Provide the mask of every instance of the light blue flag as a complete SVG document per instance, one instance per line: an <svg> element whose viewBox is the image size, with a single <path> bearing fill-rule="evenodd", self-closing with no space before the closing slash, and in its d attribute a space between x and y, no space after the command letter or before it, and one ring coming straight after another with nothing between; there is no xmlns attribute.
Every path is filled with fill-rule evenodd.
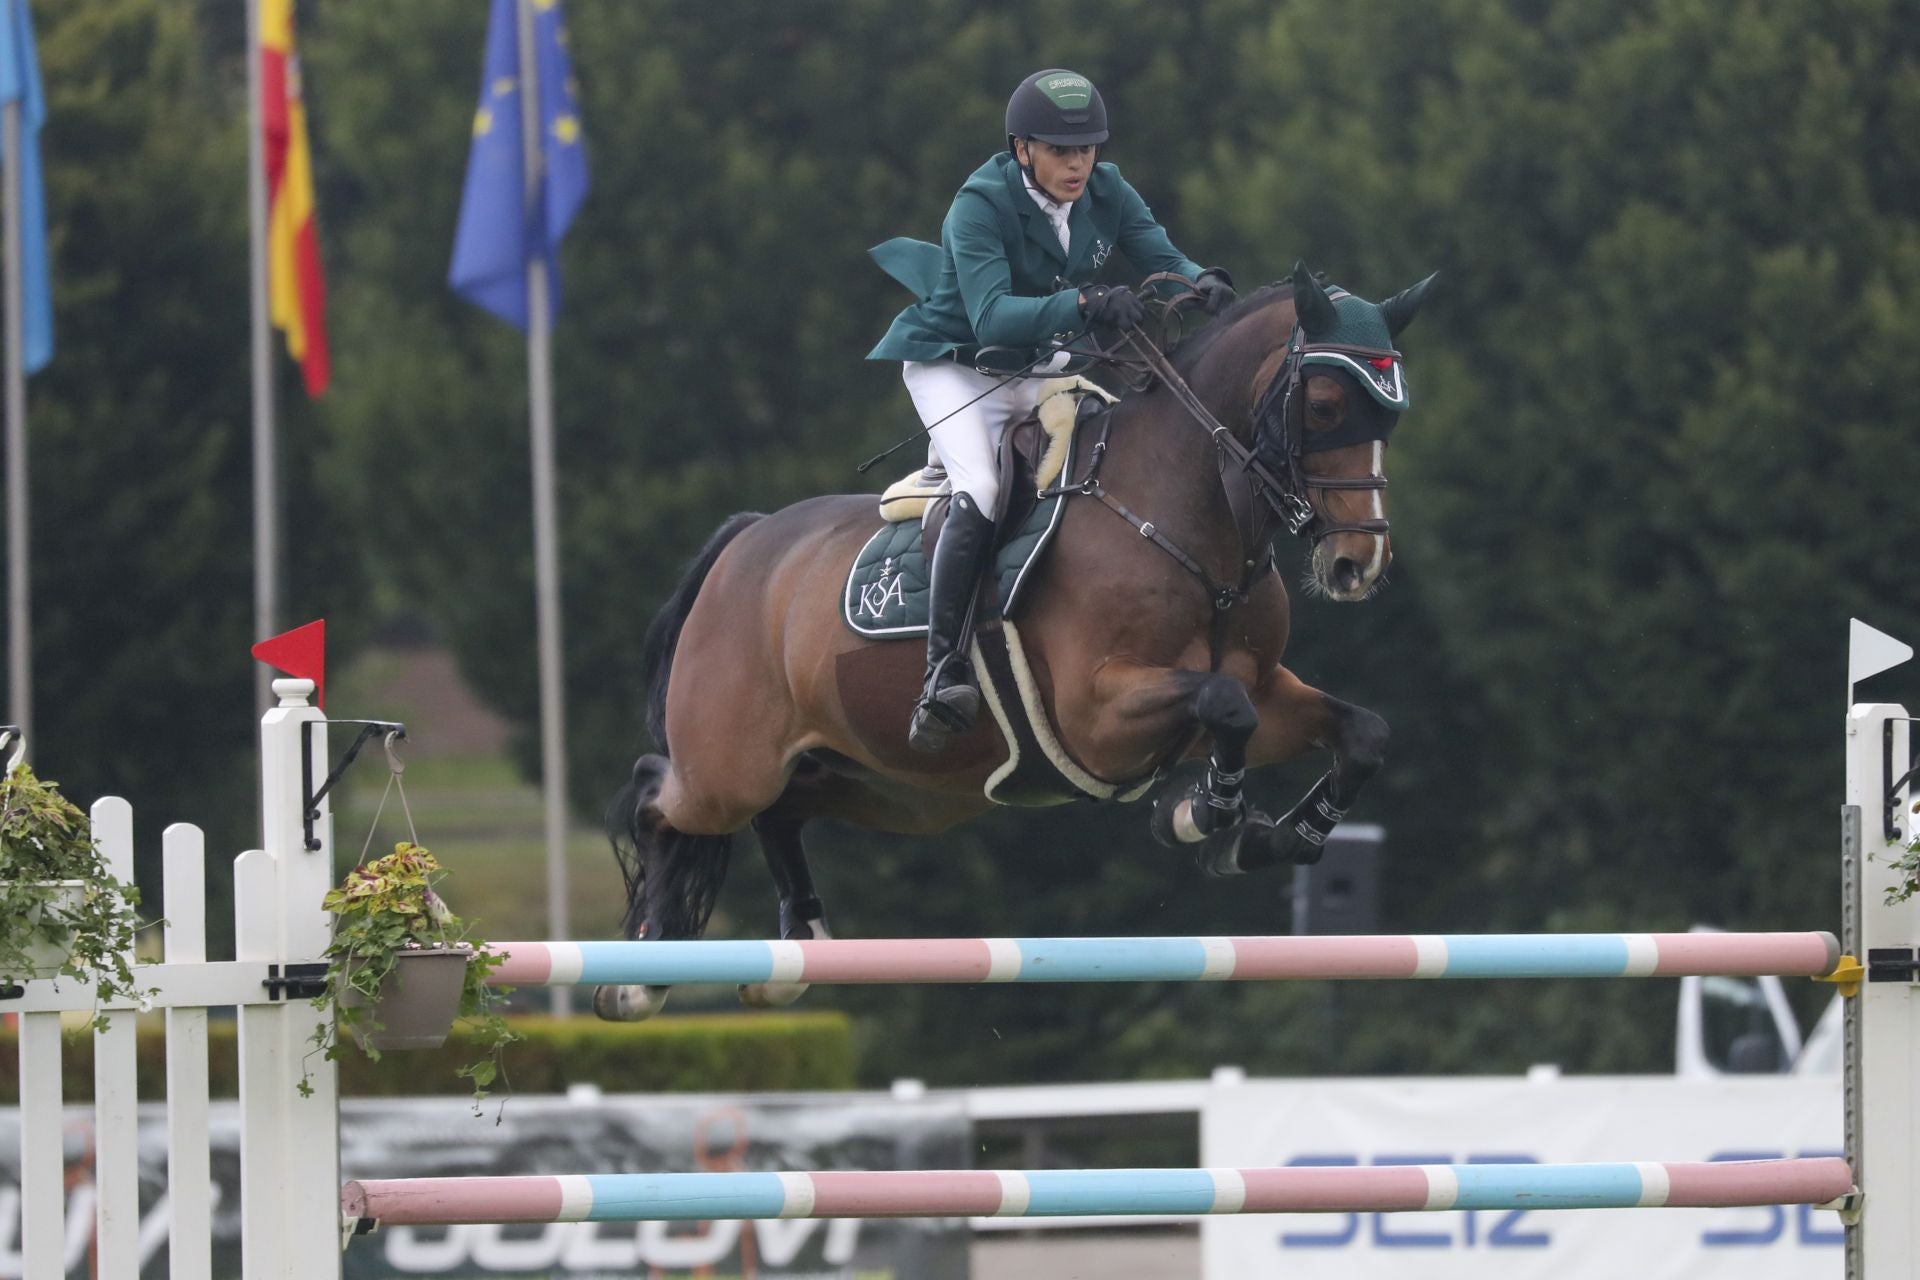
<svg viewBox="0 0 1920 1280"><path fill-rule="evenodd" d="M23 353L25 371L33 374L44 367L53 355L53 329L44 194L38 137L46 115L30 12L26 0L0 0L6 11L0 25L0 103L19 103L21 142L18 160L24 313ZM13 164L16 157L0 155L0 163Z"/></svg>
<svg viewBox="0 0 1920 1280"><path fill-rule="evenodd" d="M516 0L492 0L483 75L449 278L450 286L463 297L525 330L528 324L526 266L533 253L544 255L551 284L549 319L558 312L560 297L557 248L587 194L589 180L560 0L533 0L539 131L533 158L539 166L537 195L529 201L524 180L519 35Z"/></svg>

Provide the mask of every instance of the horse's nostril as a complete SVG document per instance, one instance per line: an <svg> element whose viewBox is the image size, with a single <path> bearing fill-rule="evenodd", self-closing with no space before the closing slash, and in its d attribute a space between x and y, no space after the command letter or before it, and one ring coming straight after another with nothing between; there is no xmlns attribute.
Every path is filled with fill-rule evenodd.
<svg viewBox="0 0 1920 1280"><path fill-rule="evenodd" d="M1349 589L1359 582L1361 575L1357 562L1349 558L1341 557L1334 562L1332 578L1334 585L1340 589Z"/></svg>

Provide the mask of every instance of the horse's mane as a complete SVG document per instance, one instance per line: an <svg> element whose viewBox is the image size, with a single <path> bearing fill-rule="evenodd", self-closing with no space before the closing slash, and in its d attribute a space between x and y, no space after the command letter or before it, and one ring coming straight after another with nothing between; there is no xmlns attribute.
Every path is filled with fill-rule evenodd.
<svg viewBox="0 0 1920 1280"><path fill-rule="evenodd" d="M1282 301L1292 299L1294 286L1291 280L1282 280L1264 286L1241 298L1217 316L1193 338L1182 343L1171 355L1177 373L1187 376L1209 348L1235 323L1246 316Z"/></svg>

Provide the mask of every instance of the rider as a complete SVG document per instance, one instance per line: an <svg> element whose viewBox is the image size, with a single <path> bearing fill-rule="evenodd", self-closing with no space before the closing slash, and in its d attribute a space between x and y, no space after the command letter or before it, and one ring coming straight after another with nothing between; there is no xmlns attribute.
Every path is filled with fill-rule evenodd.
<svg viewBox="0 0 1920 1280"><path fill-rule="evenodd" d="M978 581L992 553L998 485L994 461L1002 432L1034 409L1040 381L1023 373L1059 369L1069 357L1057 348L1094 326L1125 331L1143 319L1143 304L1132 288L1088 283L1116 248L1144 273L1172 272L1191 280L1212 312L1234 299L1232 281L1220 268L1203 269L1180 253L1115 165L1095 160L1109 134L1105 105L1092 83L1073 71L1049 68L1027 77L1009 98L1005 126L1008 146L970 175L951 203L938 247L899 238L873 250L881 265L924 300L901 312L867 358L903 361L906 387L952 482L951 507L932 559L927 677L908 732L912 748L936 753L973 724L981 700L966 658Z"/></svg>

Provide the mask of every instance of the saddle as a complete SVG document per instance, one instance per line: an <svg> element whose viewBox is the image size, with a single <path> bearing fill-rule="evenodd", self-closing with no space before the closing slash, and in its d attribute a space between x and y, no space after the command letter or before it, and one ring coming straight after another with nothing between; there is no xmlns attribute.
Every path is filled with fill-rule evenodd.
<svg viewBox="0 0 1920 1280"><path fill-rule="evenodd" d="M1059 480L1068 456L1070 442L1083 408L1090 412L1117 402L1117 397L1090 380L1075 374L1044 383L1034 413L1004 431L996 457L996 471L1002 480L993 517L1001 545L1008 541L1032 512L1040 494ZM889 524L918 519L923 525L923 550L930 556L950 506L951 490L944 469L931 464L890 485L881 496L878 512Z"/></svg>
<svg viewBox="0 0 1920 1280"><path fill-rule="evenodd" d="M981 604L975 615L980 623L1010 613L1060 520L1064 496L1041 497L1071 469L1074 434L1081 419L1104 410L1117 398L1084 378L1053 379L1043 390L1035 414L1010 428L1003 437L997 459L1002 482L995 512L996 546L991 571L983 576ZM888 488L880 498L880 515L887 523L867 541L856 558L843 592L843 619L852 630L873 638L906 638L925 635L932 550L950 506L951 493L944 472L931 468L913 473Z"/></svg>

